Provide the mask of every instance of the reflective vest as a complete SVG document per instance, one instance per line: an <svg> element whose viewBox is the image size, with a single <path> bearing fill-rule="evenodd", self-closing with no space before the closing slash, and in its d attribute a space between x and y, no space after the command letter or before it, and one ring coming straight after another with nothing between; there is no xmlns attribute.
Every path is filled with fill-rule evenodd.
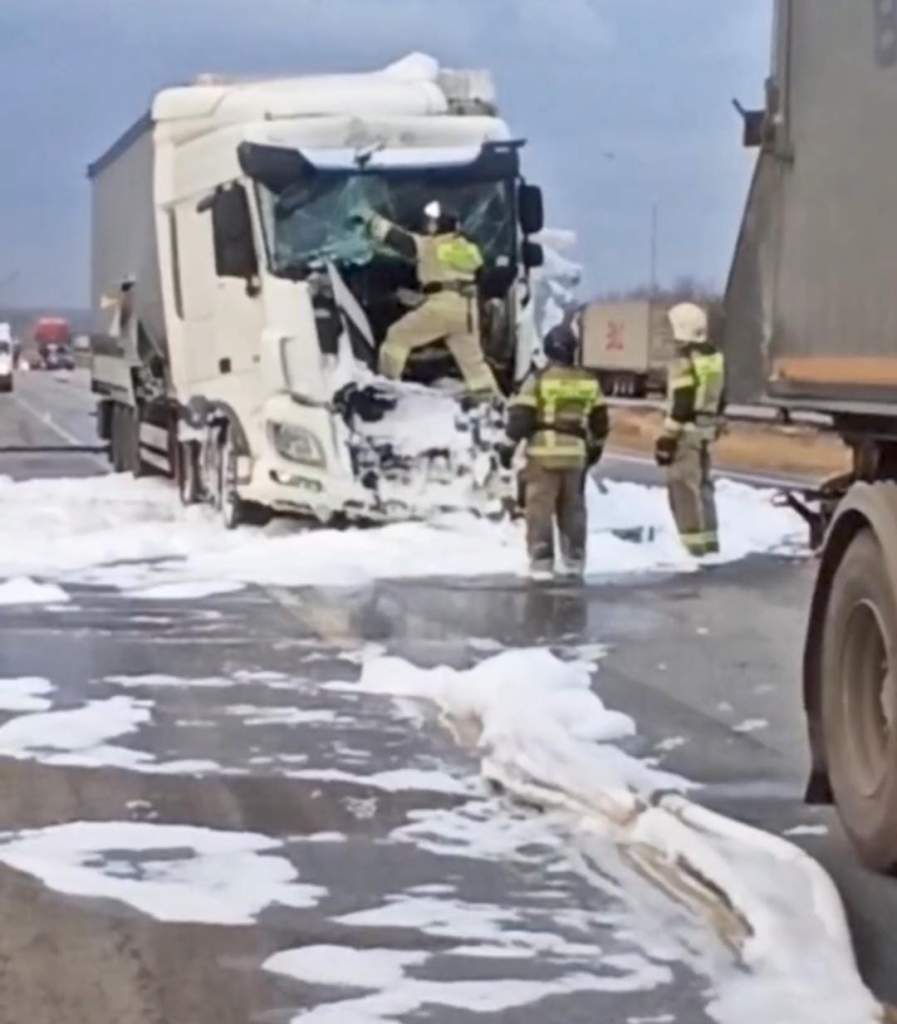
<svg viewBox="0 0 897 1024"><path fill-rule="evenodd" d="M589 445L594 439L589 436L589 418L597 407L604 405L604 397L597 379L587 371L573 367L551 366L528 381L524 388L511 404L534 409L536 416L536 430L528 442L527 456L550 469L582 468L586 465Z"/></svg>
<svg viewBox="0 0 897 1024"><path fill-rule="evenodd" d="M483 265L483 259L479 247L459 234L429 236L423 235L414 237L418 256L418 277L423 287L436 284L473 284L477 273Z"/></svg>
<svg viewBox="0 0 897 1024"><path fill-rule="evenodd" d="M674 361L670 369L668 416L666 426L670 433L697 433L702 439L714 440L718 432L721 417L725 382L725 362L723 354L709 345L688 349Z"/></svg>

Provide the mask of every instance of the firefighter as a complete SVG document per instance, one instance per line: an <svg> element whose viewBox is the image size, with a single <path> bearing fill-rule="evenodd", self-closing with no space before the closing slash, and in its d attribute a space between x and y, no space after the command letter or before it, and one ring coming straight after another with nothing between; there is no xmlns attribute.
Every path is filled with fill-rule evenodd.
<svg viewBox="0 0 897 1024"><path fill-rule="evenodd" d="M678 352L670 369L668 408L663 431L656 443L655 453L657 464L667 470L669 501L683 543L692 555L699 557L719 553L718 523L711 469L710 447L722 430L725 405L724 388L724 357L709 340L708 319L704 310L690 302L673 307L668 314Z"/></svg>
<svg viewBox="0 0 897 1024"><path fill-rule="evenodd" d="M412 351L443 339L459 367L471 394L498 394L498 388L492 371L485 359L480 340L476 277L483 265L483 257L478 246L462 234L458 218L443 211L439 202L432 202L425 207L425 234L417 234L405 230L371 211L365 218L369 230L375 239L416 263L419 282L423 293L423 301L392 325L380 350L379 369L382 376L400 380Z"/></svg>
<svg viewBox="0 0 897 1024"><path fill-rule="evenodd" d="M607 408L597 378L577 365L578 338L569 323L554 328L543 342L547 367L531 374L518 396L510 404L507 431L513 445L527 440L526 489L527 540L531 577L536 580L550 579L555 567L554 530L556 521L560 539L562 562L558 575L570 578L581 578L585 569L587 530L585 487L588 469L600 460L609 427Z"/></svg>

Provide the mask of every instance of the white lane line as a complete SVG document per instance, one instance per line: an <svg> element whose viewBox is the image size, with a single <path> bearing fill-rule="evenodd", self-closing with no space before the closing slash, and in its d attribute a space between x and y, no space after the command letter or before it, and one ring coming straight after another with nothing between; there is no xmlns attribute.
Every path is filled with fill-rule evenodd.
<svg viewBox="0 0 897 1024"><path fill-rule="evenodd" d="M85 447L88 443L67 430L55 422L49 414L38 409L18 393L14 393L13 398L16 404L25 412L29 414L44 426L48 428L69 444L77 448ZM109 467L105 459L89 453L83 453L83 457L88 458L108 472Z"/></svg>
<svg viewBox="0 0 897 1024"><path fill-rule="evenodd" d="M813 480L799 480L791 478L768 476L720 469L715 471L713 476L727 478L757 486L764 487L800 490L813 487ZM639 456L620 453L611 449L607 451L607 461L614 461L649 467L656 467L654 460L648 457Z"/></svg>

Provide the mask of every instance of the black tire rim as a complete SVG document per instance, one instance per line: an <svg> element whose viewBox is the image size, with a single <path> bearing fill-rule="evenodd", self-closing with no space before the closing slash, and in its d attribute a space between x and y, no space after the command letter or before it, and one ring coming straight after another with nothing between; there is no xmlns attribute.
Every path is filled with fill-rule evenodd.
<svg viewBox="0 0 897 1024"><path fill-rule="evenodd" d="M864 797L873 797L886 782L893 720L892 701L893 681L885 630L879 610L871 601L865 600L857 603L850 613L845 628L841 666L842 684L840 688L843 721L848 725L845 731L849 759L855 770L857 786Z"/></svg>

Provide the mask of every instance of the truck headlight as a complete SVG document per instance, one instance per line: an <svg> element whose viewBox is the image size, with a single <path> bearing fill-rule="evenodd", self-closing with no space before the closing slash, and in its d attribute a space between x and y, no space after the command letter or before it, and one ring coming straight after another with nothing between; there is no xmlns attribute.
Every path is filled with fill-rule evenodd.
<svg viewBox="0 0 897 1024"><path fill-rule="evenodd" d="M296 425L271 422L268 426L268 432L272 445L280 456L289 461L302 464L323 467L326 461L323 449L317 437L307 429Z"/></svg>

